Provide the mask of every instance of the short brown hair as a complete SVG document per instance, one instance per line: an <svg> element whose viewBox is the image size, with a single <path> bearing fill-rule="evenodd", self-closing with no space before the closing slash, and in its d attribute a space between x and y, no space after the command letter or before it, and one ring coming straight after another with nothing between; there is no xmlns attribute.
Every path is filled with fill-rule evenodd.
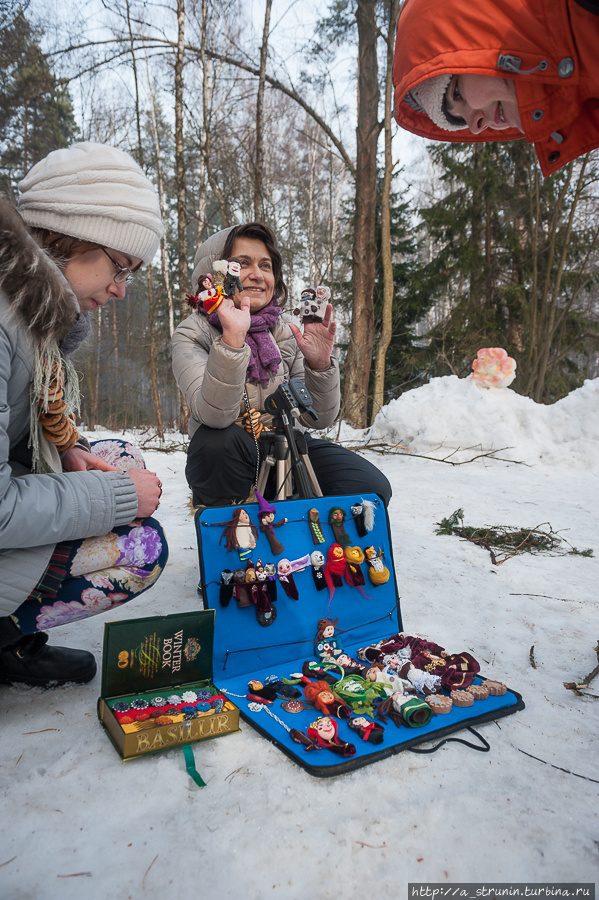
<svg viewBox="0 0 599 900"><path fill-rule="evenodd" d="M101 245L45 229L37 228L31 228L30 230L40 243L58 263L70 260L73 256L87 252L91 250L101 249Z"/></svg>
<svg viewBox="0 0 599 900"><path fill-rule="evenodd" d="M252 222L233 227L227 236L222 255L229 260L236 237L244 237L261 241L266 247L272 261L274 281L274 295L282 307L288 300L288 288L282 276L282 258L277 246L274 233L269 226L259 222Z"/></svg>

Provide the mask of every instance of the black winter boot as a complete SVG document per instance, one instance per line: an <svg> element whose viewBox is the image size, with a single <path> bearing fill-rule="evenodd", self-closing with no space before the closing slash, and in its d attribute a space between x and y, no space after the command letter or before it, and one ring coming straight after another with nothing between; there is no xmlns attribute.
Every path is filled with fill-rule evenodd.
<svg viewBox="0 0 599 900"><path fill-rule="evenodd" d="M19 640L0 650L0 683L19 683L45 687L56 686L68 683L86 683L92 680L96 673L97 666L94 655L86 651L61 647L52 647L47 645L48 635L42 632L22 636Z"/></svg>

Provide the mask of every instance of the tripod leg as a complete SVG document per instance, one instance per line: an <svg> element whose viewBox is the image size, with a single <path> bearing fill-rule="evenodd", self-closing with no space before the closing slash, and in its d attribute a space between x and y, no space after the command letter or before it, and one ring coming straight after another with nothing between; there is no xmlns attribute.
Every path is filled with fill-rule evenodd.
<svg viewBox="0 0 599 900"><path fill-rule="evenodd" d="M309 477L314 497L324 497L311 462L307 453L300 455L303 461Z"/></svg>

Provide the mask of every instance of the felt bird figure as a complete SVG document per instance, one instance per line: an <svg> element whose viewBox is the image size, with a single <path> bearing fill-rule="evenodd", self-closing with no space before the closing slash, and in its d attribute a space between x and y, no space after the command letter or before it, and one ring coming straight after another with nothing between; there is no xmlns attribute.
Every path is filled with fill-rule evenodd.
<svg viewBox="0 0 599 900"><path fill-rule="evenodd" d="M382 553L379 547L378 555L373 545L364 549L365 558L369 568L368 573L371 581L374 586L378 586L384 584L389 580L390 574L389 570L384 564L382 558Z"/></svg>
<svg viewBox="0 0 599 900"><path fill-rule="evenodd" d="M350 539L345 530L344 524L346 517L346 511L340 507L333 507L329 510L328 521L332 528L337 542L339 544L344 548L350 544Z"/></svg>
<svg viewBox="0 0 599 900"><path fill-rule="evenodd" d="M359 537L364 537L374 528L374 522L375 504L371 501L362 499L361 501L356 503L351 506L351 511L355 526Z"/></svg>

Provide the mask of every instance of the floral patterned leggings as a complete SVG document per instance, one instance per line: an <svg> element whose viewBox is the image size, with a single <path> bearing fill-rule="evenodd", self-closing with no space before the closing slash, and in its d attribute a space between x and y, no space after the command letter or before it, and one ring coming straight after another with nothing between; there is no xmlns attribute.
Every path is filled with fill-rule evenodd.
<svg viewBox="0 0 599 900"><path fill-rule="evenodd" d="M11 616L23 634L29 634L82 619L121 605L146 590L158 579L168 559L168 548L162 528L154 518L146 518L118 528L105 535L57 544L44 574L29 596ZM131 444L121 440L114 439L92 442L92 452L123 471L133 467L145 468L145 464L139 451Z"/></svg>

